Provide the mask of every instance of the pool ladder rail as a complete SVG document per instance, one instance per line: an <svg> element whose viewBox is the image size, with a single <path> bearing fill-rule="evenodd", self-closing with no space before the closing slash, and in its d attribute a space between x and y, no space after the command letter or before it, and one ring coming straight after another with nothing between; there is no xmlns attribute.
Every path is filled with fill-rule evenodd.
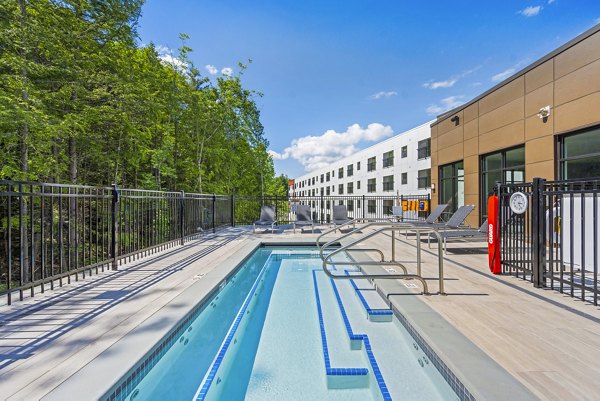
<svg viewBox="0 0 600 401"><path fill-rule="evenodd" d="M444 291L444 280L442 239L438 231L428 227L420 227L408 222L393 222L388 219L357 218L324 232L317 238L316 242L323 265L323 271L330 277L334 279L348 279L353 277L344 275L338 275L331 272L328 267L335 265L339 266L343 265L360 267L364 266L397 267L403 270L403 274L390 273L386 274L362 274L360 278L373 279L385 279L418 280L423 284L423 295L430 295L427 283L421 273L421 231L437 237L438 248L439 294L446 295ZM396 244L395 231L408 230L416 232L417 238L417 274L409 274L405 266L395 259ZM376 248L353 248L368 239L387 232L391 232L391 247L392 257L391 261L386 261L383 252ZM380 261L361 261L333 262L332 257L344 251L349 252L377 252L380 257ZM333 245L344 239L357 234L370 227L374 227L376 229L347 244L340 246L325 255L325 251L329 248L333 248ZM349 231L329 241L322 244L321 239L327 235L348 226L356 227ZM356 224L365 223L357 228Z"/></svg>

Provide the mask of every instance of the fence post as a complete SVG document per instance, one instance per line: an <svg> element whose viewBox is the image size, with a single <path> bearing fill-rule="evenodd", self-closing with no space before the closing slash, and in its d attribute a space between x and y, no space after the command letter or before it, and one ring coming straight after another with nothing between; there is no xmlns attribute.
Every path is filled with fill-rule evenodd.
<svg viewBox="0 0 600 401"><path fill-rule="evenodd" d="M231 226L234 227L235 227L235 197L233 193L232 192L231 199Z"/></svg>
<svg viewBox="0 0 600 401"><path fill-rule="evenodd" d="M324 197L323 193L321 193L320 198L321 209L320 218L320 224L324 224L325 217L324 208L325 208L324 201Z"/></svg>
<svg viewBox="0 0 600 401"><path fill-rule="evenodd" d="M212 207L212 229L214 234L216 231L216 223L215 225L216 219L216 194L213 194Z"/></svg>
<svg viewBox="0 0 600 401"><path fill-rule="evenodd" d="M180 231L181 239L180 244L184 246L185 238L185 226L184 228L185 220L184 216L185 204L185 192L181 190L180 207Z"/></svg>
<svg viewBox="0 0 600 401"><path fill-rule="evenodd" d="M112 199L112 216L111 245L112 270L118 270L118 263L117 259L118 255L118 241L117 234L118 232L117 227L118 213L117 209L119 205L119 196L117 186L117 184L113 184Z"/></svg>
<svg viewBox="0 0 600 401"><path fill-rule="evenodd" d="M545 224L543 191L544 187L545 179L537 177L533 179L532 194L532 244L533 262L532 271L534 287L539 288L543 287L545 283L544 275L546 251L544 242Z"/></svg>
<svg viewBox="0 0 600 401"><path fill-rule="evenodd" d="M362 217L364 220L365 216L365 212L367 205L366 207L365 195L362 195Z"/></svg>
<svg viewBox="0 0 600 401"><path fill-rule="evenodd" d="M275 220L278 221L278 197L279 196L275 195Z"/></svg>

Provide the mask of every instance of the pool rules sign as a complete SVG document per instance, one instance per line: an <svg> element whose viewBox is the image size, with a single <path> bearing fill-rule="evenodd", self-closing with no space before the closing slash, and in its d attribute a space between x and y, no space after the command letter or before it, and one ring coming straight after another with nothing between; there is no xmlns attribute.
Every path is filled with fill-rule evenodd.
<svg viewBox="0 0 600 401"><path fill-rule="evenodd" d="M488 198L488 258L490 271L494 274L501 274L500 246L500 239L499 235L500 231L498 213L498 196L493 195Z"/></svg>

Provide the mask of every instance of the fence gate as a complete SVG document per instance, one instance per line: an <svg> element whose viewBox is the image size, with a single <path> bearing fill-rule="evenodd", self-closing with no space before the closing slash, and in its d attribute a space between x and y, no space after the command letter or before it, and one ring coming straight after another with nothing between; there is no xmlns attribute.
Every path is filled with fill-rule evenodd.
<svg viewBox="0 0 600 401"><path fill-rule="evenodd" d="M574 181L551 181L535 178L532 183L509 184L499 184L498 189L501 232L501 257L503 273L514 275L530 281L537 287L548 287L563 293L597 305L599 296L599 268L600 226L600 203L597 196L600 191L600 180ZM522 192L528 198L528 205L524 214L514 214L510 207L510 200L515 192Z"/></svg>

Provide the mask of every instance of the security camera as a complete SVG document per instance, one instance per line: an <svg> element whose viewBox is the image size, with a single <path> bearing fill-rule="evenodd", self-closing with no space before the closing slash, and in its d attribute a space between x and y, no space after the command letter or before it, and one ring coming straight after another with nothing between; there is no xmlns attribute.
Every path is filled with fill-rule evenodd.
<svg viewBox="0 0 600 401"><path fill-rule="evenodd" d="M546 119L548 118L550 114L551 107L549 104L548 106L542 107L537 114L540 119Z"/></svg>

